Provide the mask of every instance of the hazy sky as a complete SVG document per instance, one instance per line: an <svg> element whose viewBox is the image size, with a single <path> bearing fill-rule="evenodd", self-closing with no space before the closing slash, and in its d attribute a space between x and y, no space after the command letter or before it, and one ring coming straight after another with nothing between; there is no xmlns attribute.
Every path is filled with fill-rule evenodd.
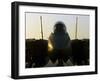
<svg viewBox="0 0 100 81"><path fill-rule="evenodd" d="M49 36L52 31L53 33L53 29L56 22L61 21L65 23L67 31L68 32L71 39L75 39L75 35L76 21L76 17L78 17L78 26L77 26L78 28L77 33L77 37L78 39L89 38L89 16L87 15L74 15L68 14L70 15L66 14L67 15L61 14L51 14L35 13L25 13L26 19L26 39L31 39L29 38L33 39L31 38L40 39L41 39L41 25L40 16L42 16L43 33L44 39L48 39Z"/></svg>

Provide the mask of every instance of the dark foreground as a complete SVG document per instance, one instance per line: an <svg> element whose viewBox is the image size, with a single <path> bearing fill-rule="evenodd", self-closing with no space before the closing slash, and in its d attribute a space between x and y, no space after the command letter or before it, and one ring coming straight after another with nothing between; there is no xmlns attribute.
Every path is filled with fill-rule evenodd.
<svg viewBox="0 0 100 81"><path fill-rule="evenodd" d="M89 39L77 40L79 39L73 40L71 42L71 48L72 46L71 54L68 56L65 55L64 57L66 57L65 60L60 61L60 60L57 59L59 58L55 58L53 57L58 57L56 53L57 52L49 52L48 49L48 41L46 40L39 40L31 39L27 39L26 42L26 51L25 49L26 53L25 62L26 63L25 67L27 68L38 67L53 67L57 66L55 67L60 66L72 66L79 65L77 66L82 65L89 65ZM60 51L59 54L60 56ZM54 49L53 51L55 51ZM67 51L66 53L68 53Z"/></svg>

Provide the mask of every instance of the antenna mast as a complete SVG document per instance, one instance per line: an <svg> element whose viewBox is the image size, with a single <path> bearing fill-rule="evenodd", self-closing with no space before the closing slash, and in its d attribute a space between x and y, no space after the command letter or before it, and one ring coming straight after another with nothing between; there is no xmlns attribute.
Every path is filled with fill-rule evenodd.
<svg viewBox="0 0 100 81"><path fill-rule="evenodd" d="M77 31L78 21L78 17L76 17L76 24L75 35L75 39L77 39Z"/></svg>
<svg viewBox="0 0 100 81"><path fill-rule="evenodd" d="M41 35L43 41L43 32L42 21L42 16L40 16L41 26Z"/></svg>

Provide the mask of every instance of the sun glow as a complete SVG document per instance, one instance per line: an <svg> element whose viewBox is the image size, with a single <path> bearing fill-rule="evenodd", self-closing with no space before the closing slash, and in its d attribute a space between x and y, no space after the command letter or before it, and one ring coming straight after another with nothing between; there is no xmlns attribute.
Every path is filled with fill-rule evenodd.
<svg viewBox="0 0 100 81"><path fill-rule="evenodd" d="M53 47L51 43L49 41L48 44L48 51L52 51L53 49Z"/></svg>

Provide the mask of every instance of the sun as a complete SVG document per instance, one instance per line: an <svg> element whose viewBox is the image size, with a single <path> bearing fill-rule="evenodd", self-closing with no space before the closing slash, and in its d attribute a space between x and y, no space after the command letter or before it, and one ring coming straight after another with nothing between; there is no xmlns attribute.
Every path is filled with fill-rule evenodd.
<svg viewBox="0 0 100 81"><path fill-rule="evenodd" d="M51 43L50 42L49 40L48 45L48 51L52 51L53 49L53 47Z"/></svg>

